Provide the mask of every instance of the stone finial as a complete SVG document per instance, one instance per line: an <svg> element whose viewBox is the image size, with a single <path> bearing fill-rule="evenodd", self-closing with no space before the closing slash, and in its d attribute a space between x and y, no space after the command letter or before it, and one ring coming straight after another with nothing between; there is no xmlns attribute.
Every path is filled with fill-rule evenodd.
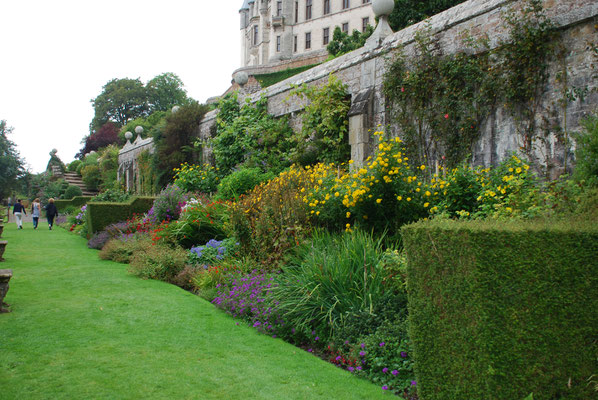
<svg viewBox="0 0 598 400"><path fill-rule="evenodd" d="M375 14L379 19L378 24L374 32L367 40L365 45L366 49L370 51L379 48L385 38L393 33L392 29L389 24L388 18L394 9L394 0L372 0L372 8Z"/></svg>
<svg viewBox="0 0 598 400"><path fill-rule="evenodd" d="M135 134L136 132L138 136L139 135L143 134L144 130L145 129L141 126L136 126L135 129Z"/></svg>
<svg viewBox="0 0 598 400"><path fill-rule="evenodd" d="M248 83L249 78L247 73L243 71L241 71L234 75L234 80L238 85L243 86Z"/></svg>
<svg viewBox="0 0 598 400"><path fill-rule="evenodd" d="M180 106L176 105L172 107L171 111L173 114L178 112L180 110Z"/></svg>

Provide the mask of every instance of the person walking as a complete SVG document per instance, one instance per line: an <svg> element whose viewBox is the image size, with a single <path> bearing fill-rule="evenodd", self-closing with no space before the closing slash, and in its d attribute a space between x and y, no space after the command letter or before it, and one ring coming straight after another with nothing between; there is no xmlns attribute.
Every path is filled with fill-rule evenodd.
<svg viewBox="0 0 598 400"><path fill-rule="evenodd" d="M26 212L25 208L21 203L21 199L18 199L14 206L13 211L13 215L15 215L16 222L18 229L23 229L22 222L22 216L23 214L27 215Z"/></svg>
<svg viewBox="0 0 598 400"><path fill-rule="evenodd" d="M41 213L41 206L39 198L37 198L33 201L31 211L32 214L33 224L34 229L37 229L38 225L39 218Z"/></svg>
<svg viewBox="0 0 598 400"><path fill-rule="evenodd" d="M48 203L45 208L46 212L47 219L49 226L49 230L52 230L52 227L54 222L54 218L58 216L58 212L56 207L54 203L54 199L50 197L49 201L49 205Z"/></svg>

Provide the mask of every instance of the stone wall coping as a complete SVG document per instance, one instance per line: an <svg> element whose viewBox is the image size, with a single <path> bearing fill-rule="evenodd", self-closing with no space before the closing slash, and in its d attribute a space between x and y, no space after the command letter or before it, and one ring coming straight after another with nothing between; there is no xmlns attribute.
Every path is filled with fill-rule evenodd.
<svg viewBox="0 0 598 400"><path fill-rule="evenodd" d="M0 278L9 278L13 276L13 272L12 269L0 269Z"/></svg>

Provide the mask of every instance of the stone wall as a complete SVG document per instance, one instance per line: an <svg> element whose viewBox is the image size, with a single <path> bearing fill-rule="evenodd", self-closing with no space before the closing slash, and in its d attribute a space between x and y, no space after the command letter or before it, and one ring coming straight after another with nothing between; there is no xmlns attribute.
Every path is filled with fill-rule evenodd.
<svg viewBox="0 0 598 400"><path fill-rule="evenodd" d="M241 88L240 99L248 97L255 102L263 95L269 99L269 112L276 116L290 115L294 129L301 129L300 113L306 104L296 98L288 98L294 84L320 85L327 81L329 74L334 74L346 84L354 102L361 94L368 97L372 103L363 109L369 113L365 116L352 115L351 128L352 157L358 163L364 160L371 151L369 144L371 136L367 131L381 124L400 134L393 125L385 106L385 100L381 90L386 66L389 59L398 48L403 48L407 56L414 53L414 38L416 32L427 27L439 42L446 55L466 49L459 37L466 29L475 39L488 35L491 47L495 47L508 33L502 22L502 14L510 7L519 5L523 2L503 0L470 0L422 22L390 35L375 49L362 48L304 72L256 93L244 93ZM557 172L565 164L563 146L554 133L560 129L574 131L578 129L580 118L596 110L598 105L598 80L592 67L592 56L587 43L598 43L598 3L594 0L544 0L547 16L561 29L565 58L551 64L550 81L538 115L538 124L546 134L546 143L536 149L536 157ZM473 163L483 165L495 165L507 155L520 149L520 142L514 121L504 109L500 108L494 114L489 116L483 130L482 135L474 150ZM562 87L554 77L567 66L569 84L578 87L585 87L590 90L584 102L570 102L566 107L558 106L558 100L562 95ZM207 138L216 116L217 110L206 115L200 126L201 137Z"/></svg>

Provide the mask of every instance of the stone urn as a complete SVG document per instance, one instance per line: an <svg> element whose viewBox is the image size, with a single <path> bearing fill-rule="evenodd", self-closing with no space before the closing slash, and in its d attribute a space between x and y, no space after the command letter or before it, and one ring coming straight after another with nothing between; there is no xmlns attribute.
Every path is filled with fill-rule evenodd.
<svg viewBox="0 0 598 400"><path fill-rule="evenodd" d="M376 16L379 17L383 15L387 16L391 14L394 9L395 4L393 0L372 0L372 8Z"/></svg>
<svg viewBox="0 0 598 400"><path fill-rule="evenodd" d="M8 269L0 269L0 313L6 313L11 311L4 307L9 307L9 304L5 303L4 300L9 288L9 282L12 276L12 270Z"/></svg>
<svg viewBox="0 0 598 400"><path fill-rule="evenodd" d="M8 243L7 241L1 240L0 240L0 261L4 261L3 257L2 257L4 253L6 246Z"/></svg>

